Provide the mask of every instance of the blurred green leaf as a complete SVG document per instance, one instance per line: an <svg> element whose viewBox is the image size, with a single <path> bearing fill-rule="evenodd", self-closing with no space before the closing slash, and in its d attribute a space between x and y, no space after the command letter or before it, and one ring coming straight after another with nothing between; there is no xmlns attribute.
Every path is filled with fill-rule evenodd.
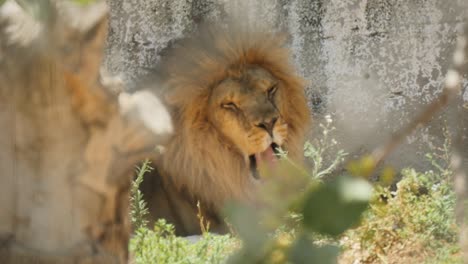
<svg viewBox="0 0 468 264"><path fill-rule="evenodd" d="M97 0L73 0L73 1L78 3L79 4L85 5L88 4L95 2Z"/></svg>
<svg viewBox="0 0 468 264"><path fill-rule="evenodd" d="M347 164L347 168L348 172L355 176L358 176L367 178L371 176L375 169L377 164L376 163L375 159L370 155L365 155L358 160L354 160L350 162Z"/></svg>
<svg viewBox="0 0 468 264"><path fill-rule="evenodd" d="M338 190L345 202L361 202L368 203L371 198L373 189L369 182L361 178L345 176L338 180L337 185Z"/></svg>
<svg viewBox="0 0 468 264"><path fill-rule="evenodd" d="M0 6L5 3L6 0L0 0Z"/></svg>
<svg viewBox="0 0 468 264"><path fill-rule="evenodd" d="M372 188L370 184L363 179L346 176L343 176L332 182L323 184L319 187L308 194L305 200L303 211L305 227L313 231L330 235L335 236L339 235L358 222L362 213L367 207L372 194Z"/></svg>
<svg viewBox="0 0 468 264"><path fill-rule="evenodd" d="M24 10L37 20L41 21L45 21L50 18L52 10L52 6L50 2L50 0L15 0Z"/></svg>
<svg viewBox="0 0 468 264"><path fill-rule="evenodd" d="M229 204L226 208L226 215L227 213L229 223L235 227L235 230L242 239L247 247L251 248L256 252L267 240L267 232L260 226L259 221L259 217L256 211L251 207L243 205L237 204Z"/></svg>
<svg viewBox="0 0 468 264"><path fill-rule="evenodd" d="M257 212L254 208L239 204L228 204L225 210L229 223L233 225L237 233L244 243L242 250L229 258L228 263L256 263L262 260L265 254L265 245L268 240L267 232L263 229L259 223L259 217Z"/></svg>
<svg viewBox="0 0 468 264"><path fill-rule="evenodd" d="M328 245L320 246L315 245L312 240L304 236L298 238L292 246L289 251L288 257L290 262L295 263L312 263L329 264L333 264L337 262L337 258L339 254L340 250L337 246Z"/></svg>

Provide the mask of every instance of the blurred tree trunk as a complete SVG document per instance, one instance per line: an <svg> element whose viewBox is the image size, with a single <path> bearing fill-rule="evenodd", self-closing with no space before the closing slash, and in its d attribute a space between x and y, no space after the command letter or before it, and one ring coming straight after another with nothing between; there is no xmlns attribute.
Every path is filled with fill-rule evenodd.
<svg viewBox="0 0 468 264"><path fill-rule="evenodd" d="M113 80L100 75L100 66L107 29L107 7L101 2L85 6L76 6L66 1L29 1L33 8L21 7L13 1L8 1L0 7L0 263L122 263L127 261L130 226L128 214L128 190L134 167L142 158L152 157L155 142L150 130L144 129L141 122L134 122L122 116L122 110L117 102L118 94L108 89Z"/></svg>

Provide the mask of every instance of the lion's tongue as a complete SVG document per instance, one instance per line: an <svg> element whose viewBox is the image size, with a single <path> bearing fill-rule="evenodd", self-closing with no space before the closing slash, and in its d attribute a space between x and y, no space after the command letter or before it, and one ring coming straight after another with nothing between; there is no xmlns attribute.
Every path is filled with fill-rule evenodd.
<svg viewBox="0 0 468 264"><path fill-rule="evenodd" d="M257 166L259 167L266 166L264 167L269 167L271 168L275 166L277 162L277 158L271 146L261 153L257 153L255 154L255 158L257 162Z"/></svg>

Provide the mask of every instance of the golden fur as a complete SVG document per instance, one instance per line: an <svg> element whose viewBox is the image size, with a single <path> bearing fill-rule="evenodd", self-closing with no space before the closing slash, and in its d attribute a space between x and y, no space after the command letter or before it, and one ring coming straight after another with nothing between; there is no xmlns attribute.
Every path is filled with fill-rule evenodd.
<svg viewBox="0 0 468 264"><path fill-rule="evenodd" d="M197 38L186 40L172 50L163 66L166 77L164 84L164 98L171 111L175 129L175 133L166 146L163 156L157 163L157 169L167 189L180 193L182 197L194 205L198 200L209 215L218 215L225 202L231 199L249 201L253 199L256 187L261 182L252 178L248 162L248 156L264 150L265 146L278 137L279 145L288 152L292 159L301 159L304 139L309 122L309 113L304 94L304 87L302 79L298 77L290 64L288 51L284 46L284 38L278 35L227 28L227 29L209 30L199 33ZM257 124L275 115L274 126L270 135ZM245 108L241 110L224 103L225 97ZM270 97L270 89L276 85L274 97ZM239 93L242 88L248 93ZM186 234L194 233L187 230ZM186 218L179 221L186 222Z"/></svg>

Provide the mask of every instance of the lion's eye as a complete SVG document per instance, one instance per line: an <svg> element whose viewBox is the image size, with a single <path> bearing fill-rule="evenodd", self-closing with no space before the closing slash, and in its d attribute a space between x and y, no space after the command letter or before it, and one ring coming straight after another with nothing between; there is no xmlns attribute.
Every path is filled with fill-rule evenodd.
<svg viewBox="0 0 468 264"><path fill-rule="evenodd" d="M238 110L238 106L235 103L231 102L226 102L228 103L223 103L221 106L226 109L233 110Z"/></svg>
<svg viewBox="0 0 468 264"><path fill-rule="evenodd" d="M277 86L275 83L275 85L271 87L268 91L268 95L269 99L272 99L275 94L277 90Z"/></svg>

